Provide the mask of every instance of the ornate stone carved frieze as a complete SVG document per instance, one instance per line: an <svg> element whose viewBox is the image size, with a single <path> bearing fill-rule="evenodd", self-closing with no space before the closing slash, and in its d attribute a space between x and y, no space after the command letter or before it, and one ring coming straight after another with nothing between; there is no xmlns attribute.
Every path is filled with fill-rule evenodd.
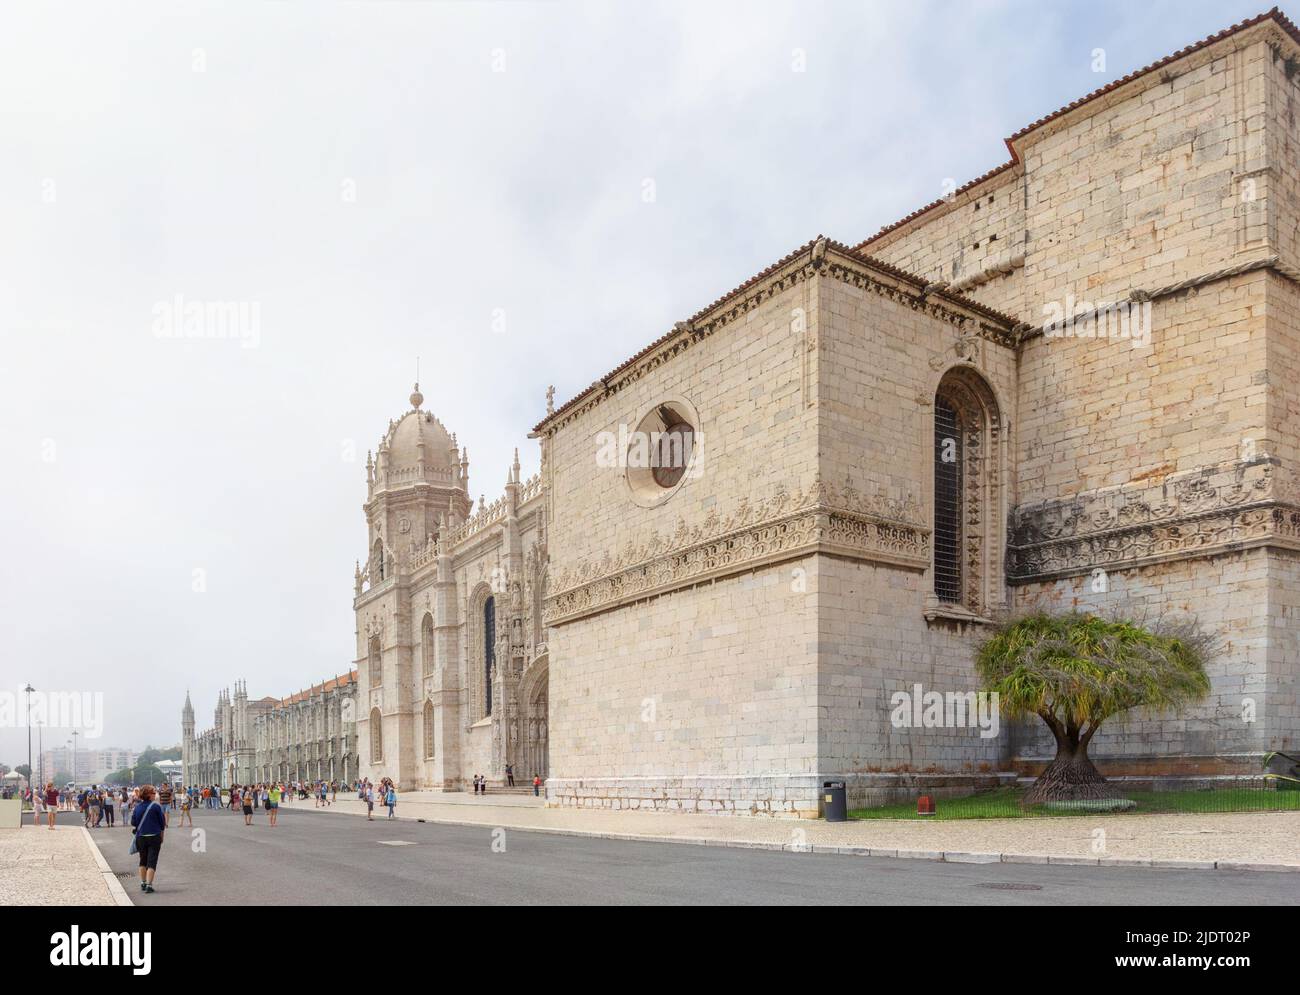
<svg viewBox="0 0 1300 995"><path fill-rule="evenodd" d="M1295 545L1300 532L1300 507L1278 491L1274 461L1264 457L1255 461L1221 465L1169 480L1158 487L1085 494L1074 499L1018 507L1011 513L1007 576L1011 583L1024 584L1091 572L1098 568L1142 565L1148 562L1225 552L1244 544Z"/></svg>
<svg viewBox="0 0 1300 995"><path fill-rule="evenodd" d="M610 554L557 572L554 594L545 599L542 621L549 627L635 600L778 561L819 552L889 563L921 571L929 565L930 529L921 523L920 508L911 496L901 500L862 493L849 484L839 488L817 478L807 489L791 493L783 487L767 499L755 502L745 499L726 517L712 510L702 523L689 527L683 518L671 534L655 532L640 544L630 541L616 557Z"/></svg>

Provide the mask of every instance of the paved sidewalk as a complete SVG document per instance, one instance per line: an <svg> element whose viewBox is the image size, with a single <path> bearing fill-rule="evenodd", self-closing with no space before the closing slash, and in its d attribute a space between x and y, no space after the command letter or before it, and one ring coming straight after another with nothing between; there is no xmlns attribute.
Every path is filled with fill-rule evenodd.
<svg viewBox="0 0 1300 995"><path fill-rule="evenodd" d="M28 821L21 830L0 830L0 905L115 905L115 900L79 819L75 824L58 824L53 832L45 827L32 827L27 813ZM125 833L121 835L123 849L129 845L129 838Z"/></svg>
<svg viewBox="0 0 1300 995"><path fill-rule="evenodd" d="M1136 815L930 822L879 820L832 824L820 821L683 814L541 808L535 798L501 797L415 792L400 795L396 813L403 819L672 842L791 849L836 850L933 859L1192 866L1232 868L1257 865L1300 871L1300 812L1177 815ZM340 795L337 803L321 813L364 816L364 803ZM387 810L376 804L375 821L384 821ZM313 811L310 803L294 803L292 810Z"/></svg>

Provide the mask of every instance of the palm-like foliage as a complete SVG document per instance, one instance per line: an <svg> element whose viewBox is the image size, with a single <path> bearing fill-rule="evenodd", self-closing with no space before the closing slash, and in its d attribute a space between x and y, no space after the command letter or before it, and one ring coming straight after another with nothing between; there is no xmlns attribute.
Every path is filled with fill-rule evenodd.
<svg viewBox="0 0 1300 995"><path fill-rule="evenodd" d="M1104 780L1087 757L1087 745L1099 726L1114 715L1137 707L1155 711L1178 710L1207 695L1210 686L1204 669L1211 642L1191 622L1164 622L1150 630L1131 621L1114 621L1079 612L1053 614L1040 611L998 628L978 649L976 664L987 691L998 693L1001 712L1010 719L1036 714L1046 723L1056 739L1058 754L1026 797L1032 801L1060 798L1105 797Z"/></svg>

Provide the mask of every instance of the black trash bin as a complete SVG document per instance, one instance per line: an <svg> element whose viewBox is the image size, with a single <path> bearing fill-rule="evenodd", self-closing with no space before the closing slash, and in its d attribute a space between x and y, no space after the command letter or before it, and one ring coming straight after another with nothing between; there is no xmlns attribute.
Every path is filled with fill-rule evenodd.
<svg viewBox="0 0 1300 995"><path fill-rule="evenodd" d="M847 820L846 784L841 780L830 780L823 783L823 815L826 822L842 822Z"/></svg>

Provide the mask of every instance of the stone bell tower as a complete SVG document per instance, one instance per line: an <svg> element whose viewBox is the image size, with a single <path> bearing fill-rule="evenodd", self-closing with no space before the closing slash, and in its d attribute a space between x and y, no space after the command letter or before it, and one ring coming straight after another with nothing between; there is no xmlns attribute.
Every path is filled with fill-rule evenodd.
<svg viewBox="0 0 1300 995"><path fill-rule="evenodd" d="M423 408L424 398L417 383L409 398L410 408L390 424L374 451L368 454L366 477L367 562L357 564L356 585L358 697L357 732L362 775L377 781L384 776L393 777L401 787L416 782L416 714L424 707L418 655L418 620L412 620L411 571L432 560L441 529L466 518L471 510L468 454L439 420Z"/></svg>

